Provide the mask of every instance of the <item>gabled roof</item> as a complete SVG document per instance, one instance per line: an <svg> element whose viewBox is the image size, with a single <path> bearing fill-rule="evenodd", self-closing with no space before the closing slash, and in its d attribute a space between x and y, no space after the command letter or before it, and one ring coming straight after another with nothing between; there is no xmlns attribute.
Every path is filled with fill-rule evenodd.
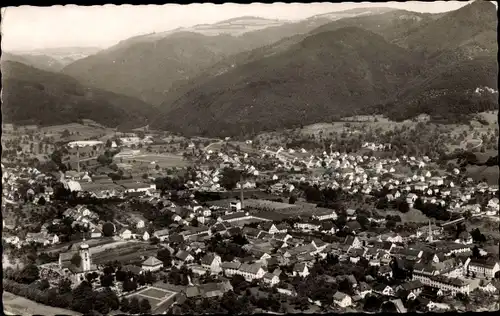
<svg viewBox="0 0 500 316"><path fill-rule="evenodd" d="M151 256L149 258L145 260L142 264L144 266L157 266L163 264L163 262L156 258L157 257Z"/></svg>
<svg viewBox="0 0 500 316"><path fill-rule="evenodd" d="M341 301L345 298L349 296L348 295L342 292L338 291L333 295L333 299L336 301Z"/></svg>

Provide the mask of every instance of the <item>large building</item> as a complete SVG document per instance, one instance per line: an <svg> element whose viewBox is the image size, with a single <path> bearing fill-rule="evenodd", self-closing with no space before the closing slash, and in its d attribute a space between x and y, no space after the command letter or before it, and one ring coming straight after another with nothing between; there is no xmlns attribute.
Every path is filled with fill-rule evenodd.
<svg viewBox="0 0 500 316"><path fill-rule="evenodd" d="M78 249L60 254L59 259L59 269L62 275L68 278L73 281L73 284L77 284L84 280L85 280L85 275L98 270L96 266L92 264L91 254L90 250L89 245L84 242L79 245ZM80 262L76 264L74 263L75 258L79 258Z"/></svg>

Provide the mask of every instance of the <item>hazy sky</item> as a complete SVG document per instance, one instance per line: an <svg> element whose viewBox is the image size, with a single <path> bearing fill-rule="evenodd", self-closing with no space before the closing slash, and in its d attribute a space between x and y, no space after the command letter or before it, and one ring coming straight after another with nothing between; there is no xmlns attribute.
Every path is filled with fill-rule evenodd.
<svg viewBox="0 0 500 316"><path fill-rule="evenodd" d="M74 5L43 7L26 6L2 8L2 49L10 51L15 50L27 50L57 47L89 46L106 47L113 45L122 40L134 36L148 33L166 31L180 27L186 27L198 24L212 23L239 16L254 16L277 19L294 20L302 19L318 14L362 7L391 7L413 11L434 13L455 10L469 3L462 1L442 1L430 2L408 1L410 2L344 3L315 3L301 4L297 3L287 4L282 3L266 4L255 3L251 4L237 4L231 3L219 5L211 4L193 4L187 5L169 4L160 6L154 5L130 6L132 5L78 6Z"/></svg>

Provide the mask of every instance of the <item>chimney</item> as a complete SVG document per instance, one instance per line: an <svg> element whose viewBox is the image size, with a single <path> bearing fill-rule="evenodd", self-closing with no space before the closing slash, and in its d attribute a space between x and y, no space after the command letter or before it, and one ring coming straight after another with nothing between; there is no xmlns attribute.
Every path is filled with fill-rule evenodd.
<svg viewBox="0 0 500 316"><path fill-rule="evenodd" d="M243 211L244 207L244 201L243 184L243 174L241 170L240 177L240 198L241 208Z"/></svg>

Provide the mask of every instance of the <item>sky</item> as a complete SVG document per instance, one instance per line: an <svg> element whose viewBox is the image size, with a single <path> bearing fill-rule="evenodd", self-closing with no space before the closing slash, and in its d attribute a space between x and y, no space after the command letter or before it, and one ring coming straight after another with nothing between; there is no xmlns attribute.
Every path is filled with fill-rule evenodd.
<svg viewBox="0 0 500 316"><path fill-rule="evenodd" d="M2 8L2 50L11 51L22 51L61 47L95 47L106 48L130 37L148 33L168 31L180 27L187 27L199 24L208 24L240 16L252 16L275 19L290 20L300 20L317 14L363 7L392 7L411 11L435 13L455 10L471 2L459 1L439 1L431 2L409 1L408 2L346 3L309 3L305 4L295 3L288 4L282 3L264 4L260 3L244 4L227 3L219 5L206 3L185 5L174 4L158 5L146 5L134 6L130 5L78 6L74 5L43 7L25 6Z"/></svg>

